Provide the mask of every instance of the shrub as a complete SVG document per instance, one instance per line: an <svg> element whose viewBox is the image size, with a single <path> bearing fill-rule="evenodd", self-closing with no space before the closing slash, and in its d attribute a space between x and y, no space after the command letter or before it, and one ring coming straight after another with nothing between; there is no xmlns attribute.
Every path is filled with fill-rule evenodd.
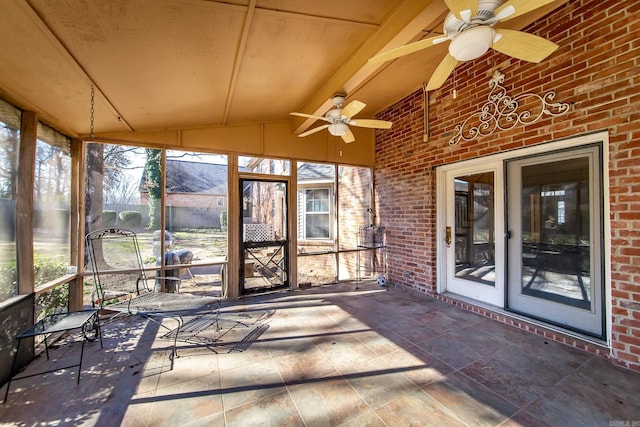
<svg viewBox="0 0 640 427"><path fill-rule="evenodd" d="M36 297L36 310L38 319L52 313L68 310L68 305L69 291L68 284L62 284L44 293L40 294ZM67 271L67 267L65 263L43 257L35 253L34 263L35 288L50 281L65 275Z"/></svg>
<svg viewBox="0 0 640 427"><path fill-rule="evenodd" d="M227 210L222 210L220 213L220 218L221 230L223 231L227 231L228 219L228 217Z"/></svg>
<svg viewBox="0 0 640 427"><path fill-rule="evenodd" d="M116 211L110 210L104 210L102 213L102 217L103 227L106 228L112 228L116 226L116 223L117 215Z"/></svg>
<svg viewBox="0 0 640 427"><path fill-rule="evenodd" d="M17 291L17 267L15 261L10 261L0 265L0 299L3 300L15 295L16 295Z"/></svg>
<svg viewBox="0 0 640 427"><path fill-rule="evenodd" d="M119 215L120 222L120 226L124 228L129 228L133 229L140 228L142 224L142 216L140 212L134 211L122 211Z"/></svg>
<svg viewBox="0 0 640 427"><path fill-rule="evenodd" d="M66 263L43 257L39 254L35 254L34 259L34 284L36 288L41 285L65 275L67 272L67 267Z"/></svg>
<svg viewBox="0 0 640 427"><path fill-rule="evenodd" d="M56 313L68 311L69 297L69 288L68 284L62 284L43 293L36 296L36 315L38 320L48 315Z"/></svg>

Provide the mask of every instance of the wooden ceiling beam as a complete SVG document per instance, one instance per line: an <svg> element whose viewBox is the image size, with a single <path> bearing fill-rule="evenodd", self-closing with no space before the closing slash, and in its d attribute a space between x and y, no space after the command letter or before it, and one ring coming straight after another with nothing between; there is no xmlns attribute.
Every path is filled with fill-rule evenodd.
<svg viewBox="0 0 640 427"><path fill-rule="evenodd" d="M345 92L349 95L370 78L380 66L379 64L368 64L368 59L384 50L403 45L413 39L427 27L433 25L434 20L438 19L446 8L442 2L430 0L403 0L398 3L375 33L325 82L314 91L314 95L309 100L299 111L318 116L322 115L333 106L331 99L336 92ZM293 134L299 134L307 130L314 123L313 119L303 120L296 128Z"/></svg>
<svg viewBox="0 0 640 427"><path fill-rule="evenodd" d="M222 124L226 126L230 111L234 93L243 59L246 46L250 31L253 18L255 13L256 5L256 0L250 0L249 4L247 8L240 41L239 41L235 58L232 74L227 93Z"/></svg>

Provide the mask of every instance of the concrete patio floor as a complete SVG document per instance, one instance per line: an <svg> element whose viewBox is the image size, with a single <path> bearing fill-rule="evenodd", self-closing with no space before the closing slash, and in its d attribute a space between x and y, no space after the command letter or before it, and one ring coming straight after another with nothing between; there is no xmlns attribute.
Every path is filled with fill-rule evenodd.
<svg viewBox="0 0 640 427"><path fill-rule="evenodd" d="M213 325L190 339L191 343L178 342L178 356L171 370L171 341L161 338L167 331L152 322L133 317L103 324L104 349L97 341L86 344L80 382L77 386L75 368L13 382L8 400L0 409L2 425L193 426L616 426L640 426L640 374L618 368L602 358L499 323L410 290L394 287L380 288L373 282L362 282L357 290L352 282L260 296L225 303L218 332ZM80 342L57 342L48 361L43 353L26 368L22 375L76 362L80 351Z"/></svg>

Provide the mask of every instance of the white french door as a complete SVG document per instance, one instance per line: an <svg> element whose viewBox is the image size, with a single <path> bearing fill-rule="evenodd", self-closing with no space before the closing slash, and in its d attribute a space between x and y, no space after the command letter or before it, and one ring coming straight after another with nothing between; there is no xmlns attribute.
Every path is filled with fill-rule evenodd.
<svg viewBox="0 0 640 427"><path fill-rule="evenodd" d="M507 162L508 201L508 226L511 236L508 242L509 273L508 282L508 307L512 310L551 322L567 328L603 337L603 299L602 248L603 244L602 211L601 165L599 147L594 146L577 150L573 150L512 160Z"/></svg>
<svg viewBox="0 0 640 427"><path fill-rule="evenodd" d="M443 178L445 196L445 218L443 230L439 238L438 247L446 260L442 265L445 276L446 290L472 299L499 306L504 305L504 222L502 166L501 161L492 164L488 163L473 167L454 168L444 173Z"/></svg>
<svg viewBox="0 0 640 427"><path fill-rule="evenodd" d="M604 255L607 211L604 203L607 178L602 159L607 159L606 135L593 134L589 136L444 166L437 168L437 222L438 292L446 292L511 311L574 331L605 339L605 291L606 275L603 267L608 262Z"/></svg>

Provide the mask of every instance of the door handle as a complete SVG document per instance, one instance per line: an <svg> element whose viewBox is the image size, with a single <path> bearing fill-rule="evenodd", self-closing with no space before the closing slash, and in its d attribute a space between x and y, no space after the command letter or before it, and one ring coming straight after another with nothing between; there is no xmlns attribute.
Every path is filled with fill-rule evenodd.
<svg viewBox="0 0 640 427"><path fill-rule="evenodd" d="M445 230L445 243L448 245L450 245L452 240L452 231L450 226L447 226Z"/></svg>

